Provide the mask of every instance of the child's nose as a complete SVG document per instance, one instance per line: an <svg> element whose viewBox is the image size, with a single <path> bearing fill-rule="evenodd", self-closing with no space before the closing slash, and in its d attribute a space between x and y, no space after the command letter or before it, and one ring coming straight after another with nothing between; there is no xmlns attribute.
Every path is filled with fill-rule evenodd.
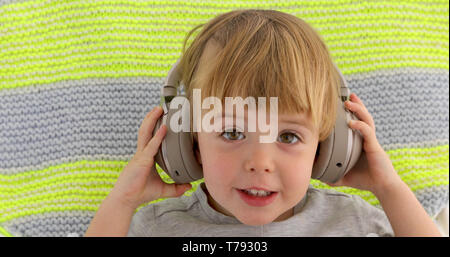
<svg viewBox="0 0 450 257"><path fill-rule="evenodd" d="M271 171L267 168L263 170L266 172L268 172ZM250 171L254 171L257 169L253 168L250 168Z"/></svg>
<svg viewBox="0 0 450 257"><path fill-rule="evenodd" d="M269 149L257 149L251 152L250 151L248 158L245 163L245 170L252 172L258 171L271 172L274 170L273 155L267 150Z"/></svg>

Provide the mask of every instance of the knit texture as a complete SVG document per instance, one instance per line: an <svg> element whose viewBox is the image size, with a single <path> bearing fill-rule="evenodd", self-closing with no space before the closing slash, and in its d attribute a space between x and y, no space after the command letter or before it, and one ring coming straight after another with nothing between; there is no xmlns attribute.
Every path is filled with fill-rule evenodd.
<svg viewBox="0 0 450 257"><path fill-rule="evenodd" d="M349 88L362 99L375 121L377 138L390 157L395 169L409 186L429 214L434 216L448 203L449 163L449 2L444 0L424 1L355 1L349 0L327 1L217 1L142 1L114 0L92 1L42 1L0 0L0 233L9 236L83 236L96 211L115 183L119 174L135 152L138 129L146 113L159 103L159 92L168 71L181 54L182 42L188 31L200 23L205 23L219 14L233 10L253 8L278 10L295 15L307 21L320 33L331 51L334 60L348 81ZM380 204L370 192L341 187L333 190L359 195L374 206ZM321 182L313 180L313 187L330 188ZM191 194L200 182L195 182L193 189L186 194ZM165 181L171 180L159 170Z"/></svg>

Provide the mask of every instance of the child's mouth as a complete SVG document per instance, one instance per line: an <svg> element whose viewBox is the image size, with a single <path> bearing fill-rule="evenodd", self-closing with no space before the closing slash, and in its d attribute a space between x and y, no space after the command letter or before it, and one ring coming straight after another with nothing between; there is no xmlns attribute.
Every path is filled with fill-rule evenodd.
<svg viewBox="0 0 450 257"><path fill-rule="evenodd" d="M262 190L250 189L243 189L242 191L245 193L250 194L248 195L255 196L264 197L269 195L273 193L274 193L274 192Z"/></svg>
<svg viewBox="0 0 450 257"><path fill-rule="evenodd" d="M274 192L270 191L253 189L237 189L238 192L242 200L243 200L248 204L252 206L262 207L271 203L274 201L278 192Z"/></svg>

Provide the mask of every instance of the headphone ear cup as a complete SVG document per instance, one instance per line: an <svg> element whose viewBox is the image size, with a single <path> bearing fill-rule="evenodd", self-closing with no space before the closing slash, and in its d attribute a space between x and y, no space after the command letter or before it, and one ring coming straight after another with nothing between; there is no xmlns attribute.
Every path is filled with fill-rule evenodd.
<svg viewBox="0 0 450 257"><path fill-rule="evenodd" d="M199 161L200 150L198 142L192 134L193 142L193 149L196 159L200 166L202 166L201 159Z"/></svg>
<svg viewBox="0 0 450 257"><path fill-rule="evenodd" d="M155 158L155 160L158 164L177 184L188 183L199 179L203 177L202 168L196 159L193 147L193 139L191 131L183 131L184 122L190 122L190 104L186 97L182 96L178 96L171 100L171 103L181 103L176 106L172 106L165 112L157 126L156 125L153 134L154 135L157 131L156 127L160 127L164 123L168 129Z"/></svg>
<svg viewBox="0 0 450 257"><path fill-rule="evenodd" d="M180 152L182 156L182 161L184 165L187 176L191 178L190 182L203 178L203 172L202 167L198 161L195 155L195 147L199 147L198 146L197 142L194 142L193 132L190 131L190 114L191 112L190 107L190 103L186 97L181 111L182 113L182 120L186 122L187 120L187 131L183 131L179 132L179 142Z"/></svg>
<svg viewBox="0 0 450 257"><path fill-rule="evenodd" d="M320 180L323 182L329 182L334 183L343 177L356 163L361 156L362 148L362 137L358 131L354 131L348 127L348 122L350 119L357 120L356 116L345 109L344 105L340 102L338 105L336 124L329 137L325 140L319 143L318 149L317 160L314 164L311 178Z"/></svg>
<svg viewBox="0 0 450 257"><path fill-rule="evenodd" d="M320 142L319 143L317 147L315 161L313 166L311 178L315 179L319 179L323 176L326 171L329 164L331 158L332 150L331 150L334 143L334 135L335 133L334 128L331 133L324 141Z"/></svg>

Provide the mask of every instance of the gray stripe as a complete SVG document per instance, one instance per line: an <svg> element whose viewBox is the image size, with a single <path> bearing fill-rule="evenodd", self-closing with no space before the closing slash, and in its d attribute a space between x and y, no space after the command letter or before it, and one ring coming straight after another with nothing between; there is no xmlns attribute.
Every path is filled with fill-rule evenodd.
<svg viewBox="0 0 450 257"><path fill-rule="evenodd" d="M448 184L443 186L438 186L428 187L421 190L418 190L414 192L418 200L430 216L434 216L441 212L444 207L448 204L449 200L449 188Z"/></svg>
<svg viewBox="0 0 450 257"><path fill-rule="evenodd" d="M148 111L159 103L159 95L161 83L154 83L155 80L149 79L145 82L140 79L133 79L124 84L119 80L102 84L95 84L86 79L83 86L62 87L55 89L41 89L37 92L4 96L0 96L0 173L11 173L10 169L18 167L31 166L35 167L53 161L61 162L87 158L94 155L115 156L128 156L135 151L139 126Z"/></svg>
<svg viewBox="0 0 450 257"><path fill-rule="evenodd" d="M439 74L437 70L415 69L410 69L406 72L402 69L389 71L382 70L365 74L349 76L346 78L350 89L359 96L374 119L377 137L381 145L386 149L394 149L406 147L431 147L436 146L431 142L439 142L439 145L448 144L449 138L449 75L448 70L442 70Z"/></svg>
<svg viewBox="0 0 450 257"><path fill-rule="evenodd" d="M9 174L24 171L31 167L36 168L45 164L53 164L81 159L87 159L97 156L113 159L117 157L128 158L134 154L139 126L146 113L159 103L159 91L162 84L162 79L140 78L124 78L120 79L104 79L73 81L40 87L32 87L10 90L0 96L0 173ZM348 78L350 89L362 99L375 120L378 140L382 146L391 147L420 146L429 147L448 143L449 123L449 102L448 71L427 73L423 71L388 74L380 72L361 78L355 76Z"/></svg>
<svg viewBox="0 0 450 257"><path fill-rule="evenodd" d="M41 214L25 216L8 221L2 224L5 229L14 236L37 237L58 237L79 236L83 236L86 231L95 212L85 211L65 211L63 212L50 212Z"/></svg>

